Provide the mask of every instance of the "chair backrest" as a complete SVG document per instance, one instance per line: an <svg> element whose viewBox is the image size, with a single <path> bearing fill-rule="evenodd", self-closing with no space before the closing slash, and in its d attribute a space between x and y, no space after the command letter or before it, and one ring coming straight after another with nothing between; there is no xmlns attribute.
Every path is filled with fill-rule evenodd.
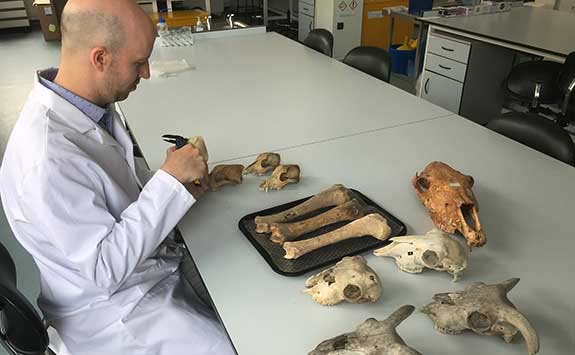
<svg viewBox="0 0 575 355"><path fill-rule="evenodd" d="M562 100L561 105L562 113L568 115L572 115L575 104L575 51L569 54L564 63L560 74L557 81L558 89L561 95L562 95L561 100Z"/></svg>
<svg viewBox="0 0 575 355"><path fill-rule="evenodd" d="M16 270L13 260L4 246L0 242L0 342L6 348L9 353L17 355L44 355L48 347L49 341L48 334L42 321L32 305L28 301L17 289L16 276Z"/></svg>
<svg viewBox="0 0 575 355"><path fill-rule="evenodd" d="M330 57L332 56L333 46L334 41L333 36L329 30L323 29L313 29L308 35L303 42L306 46L324 54Z"/></svg>
<svg viewBox="0 0 575 355"><path fill-rule="evenodd" d="M562 68L562 64L550 61L529 61L514 66L507 78L504 85L507 92L513 99L525 103L531 103L534 101L536 89L539 83L540 87L539 97L535 101L540 104L548 104L556 102L560 95L557 86L557 80Z"/></svg>
<svg viewBox="0 0 575 355"><path fill-rule="evenodd" d="M375 47L361 46L353 49L346 55L343 61L344 63L357 69L363 72L386 82L390 82L391 64L391 60L389 54L383 49Z"/></svg>
<svg viewBox="0 0 575 355"><path fill-rule="evenodd" d="M557 124L546 118L535 114L525 113L516 113L514 112L505 114L489 122L487 127L514 140L571 165L575 165L575 145L569 134Z"/></svg>

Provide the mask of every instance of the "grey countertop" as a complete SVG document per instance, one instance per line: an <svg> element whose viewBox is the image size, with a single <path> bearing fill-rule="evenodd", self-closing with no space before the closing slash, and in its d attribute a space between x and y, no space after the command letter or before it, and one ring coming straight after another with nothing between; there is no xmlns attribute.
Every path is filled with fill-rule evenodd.
<svg viewBox="0 0 575 355"><path fill-rule="evenodd" d="M246 176L242 185L222 188L219 192L207 194L192 207L178 227L210 293L228 333L240 355L293 355L306 354L323 340L351 331L368 317L383 319L404 303L419 307L431 301L432 294L457 290L478 281L493 283L520 276L521 281L509 294L511 301L525 314L540 334L541 355L569 354L575 348L574 287L572 281L574 238L570 223L575 209L575 169L455 115L446 116L445 111L274 34L208 40L189 49L170 51L171 56L186 58L197 69L179 77L148 82L122 108L151 166L157 167L166 150L159 137L163 132L206 135L211 158L248 165L260 151L279 149L284 162L299 164L303 174L299 184L287 186L284 190L265 193L257 190L262 177ZM338 182L358 190L405 222L409 233L424 233L433 226L410 184L412 176L433 160L441 160L474 177L480 217L488 238L487 246L473 250L467 271L458 283L452 283L450 275L430 271L415 275L400 272L392 260L364 254L384 284L382 300L373 304L319 306L303 293L306 277L285 277L275 273L238 228L238 221L246 214L315 194ZM456 336L439 335L426 315L416 312L397 329L407 343L424 354L526 354L522 337L507 345L501 338L480 336L469 332Z"/></svg>
<svg viewBox="0 0 575 355"><path fill-rule="evenodd" d="M266 33L255 35L239 35L235 37L200 39L190 48L156 48L151 61L184 59L195 69L170 78L155 78L141 83L140 87L120 106L150 166L155 169L164 161L167 144L161 140L161 134L202 135L206 139L212 163L303 144L450 115L448 111L365 74L276 33ZM224 34L250 32L243 30L218 32Z"/></svg>
<svg viewBox="0 0 575 355"><path fill-rule="evenodd" d="M575 315L573 275L575 241L571 224L575 207L575 169L460 117L453 116L282 150L282 159L301 166L303 174L299 185L289 185L282 191L258 192L259 177L246 176L242 185L225 187L215 193L209 193L197 202L181 222L180 229L239 355L305 355L321 341L352 330L368 317L383 319L401 305L410 304L420 307L431 301L433 294L461 289L475 282L496 283L516 276L522 279L509 294L510 300L525 314L540 335L541 355L569 354L575 347ZM441 160L475 178L474 190L480 206L479 215L488 239L484 247L474 249L470 256L468 269L456 284L447 273L428 271L418 274L408 274L399 270L390 258L375 257L369 252L363 254L382 280L384 291L379 302L372 304L342 304L329 307L318 305L304 292L306 276L286 277L275 273L238 229L238 222L244 215L317 193L336 183L342 183L363 193L403 221L411 234L421 234L433 227L411 184L412 176L433 160ZM521 335L509 345L497 337L480 336L470 332L455 336L443 335L435 331L429 317L415 311L397 330L407 343L426 355L464 354L523 355L527 353ZM247 165L251 158L234 161Z"/></svg>
<svg viewBox="0 0 575 355"><path fill-rule="evenodd" d="M527 7L519 7L507 12L483 15L464 17L438 18L426 18L421 20L427 23L448 28L459 31L484 37L488 39L503 41L512 44L546 52L551 54L565 57L575 49L575 18L573 14L546 9Z"/></svg>

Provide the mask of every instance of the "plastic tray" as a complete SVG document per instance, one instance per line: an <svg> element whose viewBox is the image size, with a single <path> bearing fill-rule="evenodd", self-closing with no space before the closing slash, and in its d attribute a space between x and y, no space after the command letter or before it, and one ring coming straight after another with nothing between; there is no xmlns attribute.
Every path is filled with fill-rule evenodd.
<svg viewBox="0 0 575 355"><path fill-rule="evenodd" d="M256 233L255 217L273 214L283 211L301 203L314 196L310 196L305 198L260 211L252 213L241 218L238 224L241 231L264 258L274 271L285 276L299 276L316 269L321 268L336 262L345 256L357 255L363 252L384 246L390 243L389 240L382 241L370 236L349 239L321 248L295 259L284 259L285 252L282 246L274 243L269 239L270 233ZM358 191L352 189L359 199L385 217L392 231L390 237L406 235L406 227L401 221ZM308 239L329 232L350 222L340 222L303 235L299 240ZM299 218L298 220L306 219L331 209L325 208Z"/></svg>

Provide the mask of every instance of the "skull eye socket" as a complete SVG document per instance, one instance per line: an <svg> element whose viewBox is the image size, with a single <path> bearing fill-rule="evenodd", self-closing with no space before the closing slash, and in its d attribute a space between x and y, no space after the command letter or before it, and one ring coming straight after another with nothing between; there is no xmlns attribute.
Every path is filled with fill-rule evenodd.
<svg viewBox="0 0 575 355"><path fill-rule="evenodd" d="M428 191L429 187L429 181L424 177L418 177L416 181L416 188L420 193L424 193Z"/></svg>
<svg viewBox="0 0 575 355"><path fill-rule="evenodd" d="M344 296L347 300L356 300L360 298L361 298L362 294L361 289L359 286L353 284L349 284L344 288L343 292Z"/></svg>
<svg viewBox="0 0 575 355"><path fill-rule="evenodd" d="M422 260L425 264L427 266L432 267L436 266L439 262L439 258L437 254L434 251L430 250L426 250L422 255Z"/></svg>
<svg viewBox="0 0 575 355"><path fill-rule="evenodd" d="M475 312L470 313L468 317L467 316L467 321L470 328L477 331L484 332L490 329L492 324L492 322L487 315L477 311L473 311Z"/></svg>
<svg viewBox="0 0 575 355"><path fill-rule="evenodd" d="M328 287L329 286L334 283L335 283L335 277L332 273L328 273L323 276L323 280L328 283Z"/></svg>
<svg viewBox="0 0 575 355"><path fill-rule="evenodd" d="M477 225L476 227L475 219L473 213L473 208L474 206L470 204L464 204L460 206L461 212L466 224L467 224L469 228L475 231L477 230Z"/></svg>
<svg viewBox="0 0 575 355"><path fill-rule="evenodd" d="M285 181L289 179L298 179L300 174L300 169L296 166L292 166L290 167L280 174L279 179L281 182Z"/></svg>

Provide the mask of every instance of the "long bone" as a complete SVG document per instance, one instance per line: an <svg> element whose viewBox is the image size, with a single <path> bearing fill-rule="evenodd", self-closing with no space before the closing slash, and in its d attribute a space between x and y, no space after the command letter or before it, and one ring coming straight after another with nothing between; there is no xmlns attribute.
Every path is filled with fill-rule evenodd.
<svg viewBox="0 0 575 355"><path fill-rule="evenodd" d="M342 204L314 217L302 221L290 223L274 223L270 224L271 240L276 243L281 245L287 241L292 241L307 233L338 222L355 220L365 215L365 209L357 199L353 199Z"/></svg>
<svg viewBox="0 0 575 355"><path fill-rule="evenodd" d="M287 242L282 245L285 251L284 259L295 259L310 252L328 245L334 244L341 241L353 238L363 237L368 235L380 240L385 240L391 235L391 229L387 223L386 219L378 213L373 213L353 221L340 228L322 235L305 240L292 242Z"/></svg>
<svg viewBox="0 0 575 355"><path fill-rule="evenodd" d="M280 223L289 222L294 220L309 213L326 207L330 207L342 204L350 200L354 197L352 192L339 183L330 188L314 196L300 204L291 208L276 214L264 216L257 216L255 219L257 233L269 233L269 223Z"/></svg>

